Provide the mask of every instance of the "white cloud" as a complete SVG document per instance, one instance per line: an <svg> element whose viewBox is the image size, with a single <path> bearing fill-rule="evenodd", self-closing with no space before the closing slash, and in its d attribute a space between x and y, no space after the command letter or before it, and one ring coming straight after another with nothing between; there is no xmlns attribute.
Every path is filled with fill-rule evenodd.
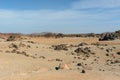
<svg viewBox="0 0 120 80"><path fill-rule="evenodd" d="M74 3L72 7L76 8L76 9L72 9L60 10L59 11L55 10L26 10L22 11L8 10L0 10L0 27L4 27L2 28L0 29L2 30L4 28L4 30L10 31L23 32L43 32L47 30L48 31L63 32L67 31L68 32L76 32L76 30L78 34L79 30L81 32L85 32L89 31L90 32L95 31L100 32L100 28L100 26L102 31L104 26L110 26L110 27L115 25L120 25L119 23L120 19L119 20L120 13L119 15L120 11L119 9L115 9L111 10L112 9L104 10L75 10L77 9L94 8L101 8L101 5L103 5L102 8L118 7L119 5L119 3L115 5L113 5L112 0L106 0L108 1L112 1L108 4L107 2L106 4L108 5L104 5L105 1L101 0L97 2L96 1L98 0L91 0L91 3L90 0L81 0L77 3L78 2ZM100 1L103 1L104 3L100 3ZM106 29L110 29L112 28L108 28ZM98 28L99 26L99 29L96 28ZM119 0L115 0L117 1ZM102 25L103 27L101 27ZM98 4L99 3L101 4Z"/></svg>
<svg viewBox="0 0 120 80"><path fill-rule="evenodd" d="M120 7L120 0L78 0L80 1L74 2L72 4L72 8L75 9L83 9L96 8L115 8Z"/></svg>
<svg viewBox="0 0 120 80"><path fill-rule="evenodd" d="M79 14L81 12L77 11L67 10L62 11L46 10L30 10L32 11L28 10L30 11L26 10L22 11L6 10L0 10L0 27L2 27L1 30L3 30L7 32L8 31L14 31L18 32L16 31L22 32L30 32L41 31L41 30L45 31L45 29L49 29L48 30L56 26L57 28L61 26L64 26L62 27L73 25L77 23L77 25L79 20L77 19L83 16ZM25 30L26 28L26 31ZM29 31L28 30L29 28Z"/></svg>
<svg viewBox="0 0 120 80"><path fill-rule="evenodd" d="M76 19L77 19L83 16L83 14L82 14L78 11L69 10L61 11L45 10L39 10L33 11L35 10L27 11L28 10L24 11L18 11L4 10L0 10L0 19L1 23L0 24L9 24L9 23L14 25L17 24L21 24L19 25L23 24L27 25L31 24L36 25L38 24L38 26L41 25L46 25L53 24L57 22L61 22L65 20Z"/></svg>

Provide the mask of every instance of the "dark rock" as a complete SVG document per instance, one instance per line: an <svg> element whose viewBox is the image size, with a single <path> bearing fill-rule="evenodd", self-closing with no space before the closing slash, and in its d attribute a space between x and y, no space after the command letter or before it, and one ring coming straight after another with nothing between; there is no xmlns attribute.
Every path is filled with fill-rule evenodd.
<svg viewBox="0 0 120 80"><path fill-rule="evenodd" d="M38 57L44 59L47 57L43 56Z"/></svg>
<svg viewBox="0 0 120 80"><path fill-rule="evenodd" d="M54 48L54 50L63 50L67 51L68 49L66 45L67 44L61 44L59 45L53 46Z"/></svg>
<svg viewBox="0 0 120 80"><path fill-rule="evenodd" d="M100 36L99 41L110 40L115 40L116 37L114 33L102 33Z"/></svg>
<svg viewBox="0 0 120 80"><path fill-rule="evenodd" d="M31 48L31 46L29 45L27 45L27 48Z"/></svg>
<svg viewBox="0 0 120 80"><path fill-rule="evenodd" d="M9 48L13 48L18 49L18 46L15 44L13 43L9 45Z"/></svg>
<svg viewBox="0 0 120 80"><path fill-rule="evenodd" d="M98 42L94 43L91 43L91 45L100 46L100 43Z"/></svg>
<svg viewBox="0 0 120 80"><path fill-rule="evenodd" d="M33 41L26 41L29 43L35 44L35 42Z"/></svg>
<svg viewBox="0 0 120 80"><path fill-rule="evenodd" d="M75 50L73 51L77 53L77 55L80 55L78 56L83 55L87 57L90 57L90 54L92 54L91 50L87 47L83 48L78 48Z"/></svg>
<svg viewBox="0 0 120 80"><path fill-rule="evenodd" d="M120 55L120 52L117 52L118 55Z"/></svg>
<svg viewBox="0 0 120 80"><path fill-rule="evenodd" d="M84 70L82 70L81 73L86 73L86 71Z"/></svg>
<svg viewBox="0 0 120 80"><path fill-rule="evenodd" d="M14 36L9 36L7 40L5 41L14 41L16 37Z"/></svg>
<svg viewBox="0 0 120 80"><path fill-rule="evenodd" d="M55 67L56 71L57 70L61 69L59 67Z"/></svg>
<svg viewBox="0 0 120 80"><path fill-rule="evenodd" d="M94 43L91 43L91 45L100 46L109 46L106 44L102 44L98 42Z"/></svg>
<svg viewBox="0 0 120 80"><path fill-rule="evenodd" d="M109 56L109 54L106 54L106 56Z"/></svg>
<svg viewBox="0 0 120 80"><path fill-rule="evenodd" d="M111 47L114 49L116 49L116 47Z"/></svg>
<svg viewBox="0 0 120 80"><path fill-rule="evenodd" d="M91 54L95 55L97 53L91 52Z"/></svg>
<svg viewBox="0 0 120 80"><path fill-rule="evenodd" d="M83 42L81 43L77 46L82 46L89 45L87 43Z"/></svg>
<svg viewBox="0 0 120 80"><path fill-rule="evenodd" d="M62 63L62 60L60 59L56 59L56 61L61 61Z"/></svg>
<svg viewBox="0 0 120 80"><path fill-rule="evenodd" d="M74 52L79 53L80 53L84 52L82 48L76 48L78 49L74 50Z"/></svg>
<svg viewBox="0 0 120 80"><path fill-rule="evenodd" d="M107 50L106 48L106 52L109 52L108 48Z"/></svg>
<svg viewBox="0 0 120 80"><path fill-rule="evenodd" d="M78 57L78 59L81 59L81 57Z"/></svg>
<svg viewBox="0 0 120 80"><path fill-rule="evenodd" d="M63 38L65 36L63 35L65 34L59 33L54 37L59 38Z"/></svg>
<svg viewBox="0 0 120 80"><path fill-rule="evenodd" d="M77 66L81 66L83 64L79 63L78 62Z"/></svg>

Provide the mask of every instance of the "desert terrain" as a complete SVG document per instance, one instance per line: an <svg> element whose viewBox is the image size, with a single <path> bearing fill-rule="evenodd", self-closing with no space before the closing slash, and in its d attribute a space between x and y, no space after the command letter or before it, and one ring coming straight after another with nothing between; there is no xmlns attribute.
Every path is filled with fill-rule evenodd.
<svg viewBox="0 0 120 80"><path fill-rule="evenodd" d="M98 38L94 37L73 37L55 38L35 37L30 37L24 36L20 39L18 39L14 41L6 41L6 39L1 38L0 41L0 80L120 80L120 39L118 39L110 41L98 41Z"/></svg>

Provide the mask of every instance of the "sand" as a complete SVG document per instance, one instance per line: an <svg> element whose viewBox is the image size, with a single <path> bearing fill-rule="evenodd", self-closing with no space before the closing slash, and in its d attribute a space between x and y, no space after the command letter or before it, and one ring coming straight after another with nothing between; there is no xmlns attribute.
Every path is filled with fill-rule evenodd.
<svg viewBox="0 0 120 80"><path fill-rule="evenodd" d="M12 41L6 41L5 39L1 39L0 42L0 80L120 80L120 55L116 53L120 51L120 40L106 41L98 41L98 38L80 38L82 37L74 38L67 37L63 38L42 38L44 37L34 38L28 37L20 40ZM61 44L65 44L68 50L54 50L55 48L54 46L60 45ZM85 47L89 48L90 52L85 53L88 55L83 54L82 52L76 53L75 50L79 48L82 49L87 48ZM88 43L86 44L88 45L81 46L77 46L82 42ZM90 45L94 43L99 43L99 45ZM86 71L84 72L86 73L82 73L82 70ZM82 65L78 65L79 62ZM60 69L56 70L56 67ZM16 45L17 47L13 46Z"/></svg>

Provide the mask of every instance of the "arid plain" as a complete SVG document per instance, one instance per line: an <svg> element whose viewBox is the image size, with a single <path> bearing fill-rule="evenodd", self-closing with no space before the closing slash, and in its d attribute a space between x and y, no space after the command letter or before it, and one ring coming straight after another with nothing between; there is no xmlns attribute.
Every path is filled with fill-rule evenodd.
<svg viewBox="0 0 120 80"><path fill-rule="evenodd" d="M19 40L19 38L14 41L6 41L6 38L2 39L1 37L0 42L0 80L120 80L120 40L118 39L110 41L98 41L98 38L94 37L74 37L54 38L36 37L32 37L22 36Z"/></svg>

